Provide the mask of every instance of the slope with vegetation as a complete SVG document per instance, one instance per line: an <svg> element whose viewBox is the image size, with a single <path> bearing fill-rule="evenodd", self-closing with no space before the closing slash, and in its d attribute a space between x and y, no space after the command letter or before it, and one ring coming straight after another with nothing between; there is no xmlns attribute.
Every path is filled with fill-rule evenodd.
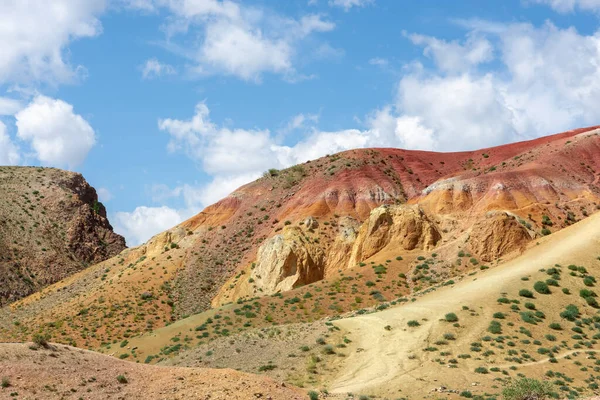
<svg viewBox="0 0 600 400"><path fill-rule="evenodd" d="M95 190L78 174L51 168L15 167L0 167L0 246L0 305L20 299L91 265L116 255L125 248L125 240L119 235L114 233L107 219L105 208L98 200Z"/></svg>
<svg viewBox="0 0 600 400"><path fill-rule="evenodd" d="M517 364L528 374L544 356L586 363L578 358L596 339L585 329L595 329L596 292L577 285L595 285L594 259L558 260L569 250L559 241L577 234L576 226L592 226L590 215L600 208L600 130L594 127L489 149L458 153L439 153L385 149L354 150L318 159L282 171L272 170L184 223L156 236L140 247L129 249L0 310L0 336L6 340L26 340L36 335L139 362L191 366L240 368L248 372L261 373L306 387L418 398L434 388L428 383L441 381L439 387L462 386L456 395L495 397L508 382L501 379L520 377ZM570 304L578 308L574 325L587 334L578 339L555 332L544 321L565 311ZM557 380L564 383L558 394L593 393L595 379L575 372ZM392 392L391 386L412 388L418 396ZM555 261L542 257L541 248L546 249ZM513 294L515 282L527 284ZM490 380L466 381L479 375ZM448 349L452 345L462 352L455 354Z"/></svg>

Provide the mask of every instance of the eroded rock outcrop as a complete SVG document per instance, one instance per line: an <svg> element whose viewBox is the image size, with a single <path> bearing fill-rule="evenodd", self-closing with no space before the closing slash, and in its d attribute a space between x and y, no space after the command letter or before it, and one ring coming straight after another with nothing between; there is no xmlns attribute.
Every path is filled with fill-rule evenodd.
<svg viewBox="0 0 600 400"><path fill-rule="evenodd" d="M397 205L387 206L378 207L372 210L369 217L362 225L352 251L348 266L351 267L377 253L389 245L403 250L426 249L433 248L442 237L437 228L420 207L415 205Z"/></svg>
<svg viewBox="0 0 600 400"><path fill-rule="evenodd" d="M251 275L257 289L261 290L263 294L271 294L280 291L286 291L304 284L308 284L322 279L324 275L325 261L325 254L318 244L310 242L304 235L302 229L295 227L289 227L284 230L282 234L275 235L265 241L258 251L256 265Z"/></svg>
<svg viewBox="0 0 600 400"><path fill-rule="evenodd" d="M483 261L489 262L514 251L523 249L532 238L529 232L523 225L519 223L515 217L505 212L488 212L484 218L475 223L470 233L469 242L472 253L476 254Z"/></svg>

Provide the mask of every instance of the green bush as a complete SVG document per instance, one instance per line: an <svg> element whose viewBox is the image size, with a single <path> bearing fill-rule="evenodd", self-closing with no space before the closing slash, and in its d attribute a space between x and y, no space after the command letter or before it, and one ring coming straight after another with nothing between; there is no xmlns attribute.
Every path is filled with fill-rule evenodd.
<svg viewBox="0 0 600 400"><path fill-rule="evenodd" d="M416 320L412 320L408 321L407 325L410 327L416 327L420 326L420 323Z"/></svg>
<svg viewBox="0 0 600 400"><path fill-rule="evenodd" d="M459 318L458 317L455 313L449 313L445 315L445 320L448 322L457 322Z"/></svg>
<svg viewBox="0 0 600 400"><path fill-rule="evenodd" d="M501 312L497 312L493 314L493 318L499 319L503 319L505 318L505 314Z"/></svg>
<svg viewBox="0 0 600 400"><path fill-rule="evenodd" d="M484 374L488 374L489 372L487 368L483 367L476 367L474 371L475 373Z"/></svg>
<svg viewBox="0 0 600 400"><path fill-rule="evenodd" d="M565 311L561 312L560 315L561 317L570 321L575 321L579 315L579 311L577 306L571 304L566 307Z"/></svg>
<svg viewBox="0 0 600 400"><path fill-rule="evenodd" d="M310 391L308 392L309 400L318 400L319 396L319 394L315 391Z"/></svg>
<svg viewBox="0 0 600 400"><path fill-rule="evenodd" d="M542 400L547 398L552 395L552 387L549 383L527 378L523 378L519 380L510 382L507 387L503 388L502 395L504 400Z"/></svg>
<svg viewBox="0 0 600 400"><path fill-rule="evenodd" d="M33 337L33 342L37 345L44 348L48 347L48 341L50 340L50 336L49 334L35 333Z"/></svg>
<svg viewBox="0 0 600 400"><path fill-rule="evenodd" d="M532 291L526 289L522 289L519 291L519 295L523 297L529 298L533 298L534 296Z"/></svg>
<svg viewBox="0 0 600 400"><path fill-rule="evenodd" d="M0 384L0 387L5 388L11 386L10 382L8 377L3 377Z"/></svg>
<svg viewBox="0 0 600 400"><path fill-rule="evenodd" d="M552 323L548 326L552 329L555 330L562 330L562 326L558 323Z"/></svg>
<svg viewBox="0 0 600 400"><path fill-rule="evenodd" d="M534 285L534 290L541 294L549 294L551 293L547 283L541 281L537 281Z"/></svg>
<svg viewBox="0 0 600 400"><path fill-rule="evenodd" d="M503 331L502 330L500 322L496 321L491 321L489 326L488 328L488 332L495 334L499 334Z"/></svg>
<svg viewBox="0 0 600 400"><path fill-rule="evenodd" d="M525 308L532 310L535 310L536 309L535 304L528 302L524 304Z"/></svg>
<svg viewBox="0 0 600 400"><path fill-rule="evenodd" d="M128 383L128 382L127 378L123 375L118 375L117 377L117 381L122 384L124 384Z"/></svg>

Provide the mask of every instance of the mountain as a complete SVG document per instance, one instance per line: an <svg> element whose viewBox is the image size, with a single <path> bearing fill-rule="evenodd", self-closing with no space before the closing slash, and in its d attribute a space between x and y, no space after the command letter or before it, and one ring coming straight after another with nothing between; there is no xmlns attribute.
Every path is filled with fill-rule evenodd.
<svg viewBox="0 0 600 400"><path fill-rule="evenodd" d="M213 369L234 368L312 390L323 390L318 397L347 398L346 392L391 398L498 398L500 391L525 375L547 382L554 398L599 394L595 346L600 333L597 279L600 273L600 127L589 127L518 143L469 152L440 153L391 149L359 149L331 155L280 171L272 170L181 224L157 235L139 247L124 250L0 309L0 340L15 342L38 338L90 349L125 361L90 353L114 375L124 368L150 389L175 367L184 374L212 374ZM77 203L94 218L103 218L103 208L94 213L95 196ZM161 371L133 364L126 361L161 365ZM21 367L37 355L21 353ZM136 385L132 398L150 395Z"/></svg>
<svg viewBox="0 0 600 400"><path fill-rule="evenodd" d="M244 186L187 221L150 239L147 243L92 266L1 310L0 337L22 341L41 329L64 343L99 349L170 324L195 313L213 312L229 319L218 334L291 322L307 322L367 307L420 292L458 276L489 268L515 257L541 239L594 213L600 205L600 134L597 126L492 148L458 153L440 153L394 149L362 149L343 152L279 171L270 169L262 178ZM248 321L239 318L239 304L244 304L248 313L262 316ZM303 310L296 307L291 315L287 306L302 299L298 296L308 296ZM312 287L333 294L316 302Z"/></svg>
<svg viewBox="0 0 600 400"><path fill-rule="evenodd" d="M97 193L80 174L51 168L15 167L0 167L0 260L0 305L12 302L37 291L93 264L100 262L117 254L125 248L124 238L115 233L107 219L105 207L98 201Z"/></svg>

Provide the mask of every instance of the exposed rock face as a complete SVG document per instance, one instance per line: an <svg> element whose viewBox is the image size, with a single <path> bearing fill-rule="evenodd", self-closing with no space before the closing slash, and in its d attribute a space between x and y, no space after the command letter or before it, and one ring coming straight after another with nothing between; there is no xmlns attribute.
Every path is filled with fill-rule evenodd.
<svg viewBox="0 0 600 400"><path fill-rule="evenodd" d="M323 278L325 265L325 254L319 246L308 242L305 238L301 229L297 227L286 228L283 234L276 235L267 240L258 250L256 266L252 272L251 276L257 287L264 294L271 294L280 291L286 291L298 286L314 282Z"/></svg>
<svg viewBox="0 0 600 400"><path fill-rule="evenodd" d="M395 206L381 206L372 210L370 216L362 225L355 244L353 248L348 266L352 267L388 246L406 250L422 249L426 250L434 247L441 238L441 234L419 206L403 205Z"/></svg>
<svg viewBox="0 0 600 400"><path fill-rule="evenodd" d="M114 233L106 215L105 207L99 202L95 189L90 186L80 174L51 168L13 167L0 167L0 197L2 201L0 208L0 304L11 302L64 278L90 265L105 260L126 248L124 238Z"/></svg>
<svg viewBox="0 0 600 400"><path fill-rule="evenodd" d="M475 223L470 233L469 243L472 253L478 255L481 260L489 262L517 250L522 250L532 238L528 230L518 222L516 218L504 212L490 212L481 220Z"/></svg>
<svg viewBox="0 0 600 400"><path fill-rule="evenodd" d="M326 277L331 272L347 265L351 255L353 247L357 239L361 223L352 217L342 217L339 222L339 230L331 247L328 251L325 273Z"/></svg>

